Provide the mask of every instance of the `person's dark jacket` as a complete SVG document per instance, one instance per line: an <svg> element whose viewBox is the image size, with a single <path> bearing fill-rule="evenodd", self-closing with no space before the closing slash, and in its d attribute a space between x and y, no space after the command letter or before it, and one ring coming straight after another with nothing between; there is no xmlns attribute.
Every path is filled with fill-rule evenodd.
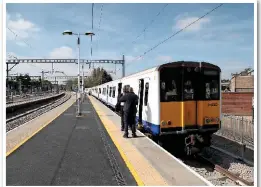
<svg viewBox="0 0 261 187"><path fill-rule="evenodd" d="M124 105L123 111L127 113L132 112L136 114L137 110L136 105L138 105L138 97L135 93L131 92L129 93L128 93L123 96L119 99L119 102L125 102Z"/></svg>
<svg viewBox="0 0 261 187"><path fill-rule="evenodd" d="M120 111L122 107L121 108L120 101L119 102L120 98L124 95L123 94L122 92L118 97L117 99L117 103L115 109L116 107L116 111Z"/></svg>

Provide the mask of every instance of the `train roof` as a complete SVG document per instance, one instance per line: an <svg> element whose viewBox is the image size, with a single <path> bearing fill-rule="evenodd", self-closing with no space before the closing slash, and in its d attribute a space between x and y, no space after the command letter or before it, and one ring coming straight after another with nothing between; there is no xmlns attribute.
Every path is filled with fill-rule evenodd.
<svg viewBox="0 0 261 187"><path fill-rule="evenodd" d="M206 67L219 70L220 71L222 70L217 66L213 64L205 62L188 61L175 61L177 62L172 62L160 65L157 68L157 70L159 70L165 67L197 67L201 66L202 67Z"/></svg>
<svg viewBox="0 0 261 187"><path fill-rule="evenodd" d="M168 67L198 67L201 63L201 67L206 67L216 69L220 71L222 70L217 66L213 64L205 62L188 61L174 61L176 62L171 62L159 65L152 68L146 69L142 71L128 75L126 78L128 77L137 76L143 74L149 73L155 71L157 71L163 68ZM124 79L123 77L122 79Z"/></svg>
<svg viewBox="0 0 261 187"><path fill-rule="evenodd" d="M221 71L221 69L217 66L213 64L206 62L187 61L174 61L176 62L171 62L163 64L147 69L141 71L136 73L131 74L125 77L121 78L111 81L110 80L110 84L112 82L124 80L124 79L137 76L148 73L161 70L162 68L169 67L197 67L201 66L202 67L206 67L214 69L219 70L220 73ZM102 85L106 84L108 83L105 83Z"/></svg>

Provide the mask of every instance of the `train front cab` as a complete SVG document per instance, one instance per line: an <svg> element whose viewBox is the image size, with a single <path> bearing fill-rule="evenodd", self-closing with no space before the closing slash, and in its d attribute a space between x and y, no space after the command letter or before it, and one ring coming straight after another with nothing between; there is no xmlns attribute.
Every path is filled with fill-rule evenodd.
<svg viewBox="0 0 261 187"><path fill-rule="evenodd" d="M167 64L159 68L160 78L160 136L162 141L167 140L169 145L171 138L171 143L177 147L181 146L186 149L194 147L198 149L210 145L211 135L220 128L220 68L209 63L187 62L177 62L175 63Z"/></svg>

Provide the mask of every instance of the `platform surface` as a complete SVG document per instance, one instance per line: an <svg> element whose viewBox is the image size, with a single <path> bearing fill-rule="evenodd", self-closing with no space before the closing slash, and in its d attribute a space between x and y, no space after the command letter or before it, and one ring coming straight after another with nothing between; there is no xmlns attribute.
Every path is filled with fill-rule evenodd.
<svg viewBox="0 0 261 187"><path fill-rule="evenodd" d="M172 155L159 146L154 142L143 134L137 131L138 138L132 138L124 139L122 137L122 133L120 129L121 120L119 116L95 98L91 96L89 96L92 103L108 132L113 137L114 141L121 149L123 153L127 158L135 171L144 185L153 185L186 186L202 186L213 185L198 174Z"/></svg>
<svg viewBox="0 0 261 187"><path fill-rule="evenodd" d="M88 99L83 104L83 117L75 118L75 103L53 121L12 153L6 159L6 185L67 185L111 185L115 186L122 185L128 185L130 186L137 185L136 181L116 147L112 141Z"/></svg>

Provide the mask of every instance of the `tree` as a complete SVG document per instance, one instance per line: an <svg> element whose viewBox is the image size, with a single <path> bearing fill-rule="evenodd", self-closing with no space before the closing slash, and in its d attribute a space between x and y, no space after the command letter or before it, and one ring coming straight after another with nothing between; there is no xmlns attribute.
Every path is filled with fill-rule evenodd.
<svg viewBox="0 0 261 187"><path fill-rule="evenodd" d="M111 76L107 71L102 68L96 68L92 71L91 76L90 76L84 79L84 87L87 88L95 86L100 84L104 84L105 83L113 80ZM71 87L72 88L78 87L78 80L77 78L75 79L67 80L66 85L67 88Z"/></svg>

